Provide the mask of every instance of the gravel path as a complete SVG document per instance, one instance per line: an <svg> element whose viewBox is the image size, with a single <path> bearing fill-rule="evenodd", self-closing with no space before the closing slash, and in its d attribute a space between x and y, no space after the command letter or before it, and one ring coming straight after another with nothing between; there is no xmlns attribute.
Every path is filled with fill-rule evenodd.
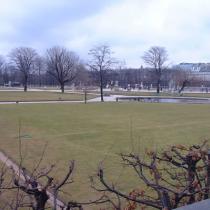
<svg viewBox="0 0 210 210"><path fill-rule="evenodd" d="M64 101L60 100L50 100L42 101L44 100L40 101L42 100L38 101L17 101L19 102L13 101L0 101L0 105L7 104L46 104L63 103L84 103L84 101L74 101L62 100ZM104 99L105 102L111 102L116 101L116 97L123 97L120 95L112 95L110 96L105 96ZM100 102L101 98L99 97L98 97L91 99L87 100L87 103L92 102Z"/></svg>

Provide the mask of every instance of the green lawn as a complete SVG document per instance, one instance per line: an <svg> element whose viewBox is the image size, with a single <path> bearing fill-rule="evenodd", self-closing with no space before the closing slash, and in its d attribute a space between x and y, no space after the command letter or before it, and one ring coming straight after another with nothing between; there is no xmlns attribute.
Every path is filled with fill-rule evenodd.
<svg viewBox="0 0 210 210"><path fill-rule="evenodd" d="M55 172L56 177L61 177L64 173L68 160L75 159L76 161L75 182L70 189L71 194L74 194L74 198L78 200L87 199L95 196L89 192L88 184L88 176L96 173L98 163L102 160L108 176L112 181L117 181L124 189L141 187L135 179L130 177L134 176L127 171L122 172L120 164L121 162L117 154L121 152L128 152L132 150L136 152L143 152L145 148L162 148L172 144L181 143L190 144L197 143L204 139L209 139L210 135L210 105L170 104L136 103L132 103L101 103L79 104L28 104L0 105L0 140L1 148L5 150L9 155L16 159L18 158L18 131L20 126L21 131L23 156L25 157L24 162L27 168L31 169L38 161L45 143L48 142L46 153L43 164L55 163L59 167ZM124 182L129 179L130 181Z"/></svg>
<svg viewBox="0 0 210 210"><path fill-rule="evenodd" d="M49 100L72 100L70 101L84 100L84 94L74 93L63 93L65 94L55 92L39 91L30 91L26 92L20 91L0 91L0 101L30 101ZM96 97L93 95L88 95L87 98L90 99Z"/></svg>

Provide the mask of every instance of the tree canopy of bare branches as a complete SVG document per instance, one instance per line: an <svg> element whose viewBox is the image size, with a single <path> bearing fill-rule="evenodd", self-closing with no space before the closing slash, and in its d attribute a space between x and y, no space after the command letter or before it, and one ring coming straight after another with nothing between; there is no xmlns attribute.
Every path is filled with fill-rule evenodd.
<svg viewBox="0 0 210 210"><path fill-rule="evenodd" d="M97 174L91 177L91 186L96 192L96 199L81 202L77 201L60 202L58 196L64 185L72 184L72 176L74 169L74 161L70 161L69 166L64 176L58 181L51 174L55 166L51 165L41 169L38 168L44 156L44 152L34 170L30 173L20 165L20 173L13 171L12 182L6 182L7 170L5 163L0 170L0 199L5 193L5 191L16 190L16 194L6 201L5 205L11 209L19 209L13 207L26 207L38 210L43 210L47 208L46 204L50 199L50 205L57 210L59 206L66 210L83 210L83 206L90 205L96 205L100 209L106 209L106 204L114 210L129 210L144 209L149 206L158 209L171 210L176 208L210 198L210 152L208 144L206 140L202 144L189 146L180 145L174 145L160 152L149 149L145 150L145 155L132 153L120 154L121 159L125 167L134 171L140 183L136 187L126 191L122 191L122 188L109 181L102 164L100 164ZM126 181L131 182L133 177ZM23 196L19 193L23 191ZM39 183L42 179L42 184ZM28 199L25 199L26 195Z"/></svg>
<svg viewBox="0 0 210 210"><path fill-rule="evenodd" d="M157 83L157 93L161 92L160 91L160 87L162 71L163 71L164 67L165 64L168 59L168 57L166 49L164 47L154 46L147 51L146 51L142 57L142 58L147 65L155 70Z"/></svg>
<svg viewBox="0 0 210 210"><path fill-rule="evenodd" d="M189 85L195 81L196 81L196 79L193 75L191 71L187 70L184 70L178 69L177 68L173 70L171 76L172 81L174 82L177 89L178 89L178 93L181 94L183 90L184 92L185 87Z"/></svg>
<svg viewBox="0 0 210 210"><path fill-rule="evenodd" d="M79 57L73 52L63 47L55 46L57 47L53 47L47 50L46 57L46 61L48 70L47 70L49 74L53 76L57 81L60 85L62 93L64 93L64 89L65 85L67 82L71 82L75 79L77 75L77 71L79 66Z"/></svg>
<svg viewBox="0 0 210 210"><path fill-rule="evenodd" d="M36 51L32 48L26 47L20 47L12 50L9 56L10 56L12 62L15 66L17 70L19 70L22 74L22 79L24 87L24 91L27 91L27 86L29 75L31 72L31 71L33 68L37 55Z"/></svg>
<svg viewBox="0 0 210 210"><path fill-rule="evenodd" d="M112 56L113 52L111 50L109 46L105 45L99 45L89 50L89 54L91 58L88 64L91 70L95 71L99 73L100 90L101 98L101 102L105 101L104 100L103 95L104 80L105 74L106 71L111 69L112 67L116 62L116 61Z"/></svg>
<svg viewBox="0 0 210 210"><path fill-rule="evenodd" d="M121 154L121 157L125 165L134 170L141 183L145 183L139 188L133 189L128 193L121 191L119 187L116 186L108 181L102 166L100 165L97 176L100 183L93 182L93 188L104 195L111 198L114 194L118 199L112 200L115 207L114 209L123 209L121 199L129 200L130 208L125 209L136 209L138 206L144 209L147 205L156 209L165 209L169 210L210 198L210 151L206 141L200 145L193 145L188 147L183 145L176 145L172 146L167 150L160 152L149 150L146 151L147 158L143 158L143 156L132 153L128 154Z"/></svg>

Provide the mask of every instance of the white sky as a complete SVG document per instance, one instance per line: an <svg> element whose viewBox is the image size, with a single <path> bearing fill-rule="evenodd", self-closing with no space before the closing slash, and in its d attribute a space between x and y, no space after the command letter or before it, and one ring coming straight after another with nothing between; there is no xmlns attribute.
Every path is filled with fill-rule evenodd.
<svg viewBox="0 0 210 210"><path fill-rule="evenodd" d="M168 52L171 65L180 62L210 62L210 0L0 0L0 54L7 55L13 47L28 46L35 48L39 53L44 53L47 48L56 45L64 46L76 52L84 61L88 58L87 54L89 49L95 45L100 44L108 44L115 53L115 57L122 60L125 60L128 67L140 67L143 63L141 57L144 51L153 46L164 46Z"/></svg>

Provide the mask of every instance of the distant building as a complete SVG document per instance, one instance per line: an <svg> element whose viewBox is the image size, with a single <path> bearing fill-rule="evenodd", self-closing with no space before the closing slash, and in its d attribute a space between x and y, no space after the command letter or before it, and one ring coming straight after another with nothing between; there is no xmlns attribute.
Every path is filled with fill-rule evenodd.
<svg viewBox="0 0 210 210"><path fill-rule="evenodd" d="M174 68L177 68L183 70L195 72L210 72L210 63L181 63L179 64L174 66Z"/></svg>
<svg viewBox="0 0 210 210"><path fill-rule="evenodd" d="M207 81L210 81L210 71L208 72L209 71L203 72L199 71L201 72L191 72L191 76L194 78L196 78L200 80L201 81L205 81L203 82Z"/></svg>

